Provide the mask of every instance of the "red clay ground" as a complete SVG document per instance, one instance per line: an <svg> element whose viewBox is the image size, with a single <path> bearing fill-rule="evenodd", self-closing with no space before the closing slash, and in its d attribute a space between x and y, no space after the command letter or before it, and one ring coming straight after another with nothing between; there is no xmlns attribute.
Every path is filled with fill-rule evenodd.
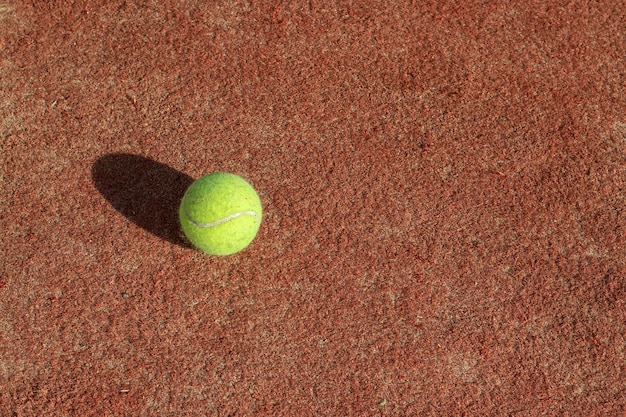
<svg viewBox="0 0 626 417"><path fill-rule="evenodd" d="M626 412L626 7L625 1L400 1L291 2L111 1L40 2L0 0L1 245L0 276L0 416L624 416ZM180 197L192 179L219 169L243 175L258 189L266 212L259 236L244 253L224 258L208 257L190 248L180 237L175 215Z"/></svg>

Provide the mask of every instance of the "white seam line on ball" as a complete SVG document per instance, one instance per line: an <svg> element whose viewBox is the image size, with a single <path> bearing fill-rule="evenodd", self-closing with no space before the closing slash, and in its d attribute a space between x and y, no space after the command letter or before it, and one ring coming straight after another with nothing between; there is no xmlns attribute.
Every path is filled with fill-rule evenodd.
<svg viewBox="0 0 626 417"><path fill-rule="evenodd" d="M227 222L236 218L246 215L253 216L258 222L258 215L253 211L245 211L234 213L221 219L211 222L206 223L202 223L194 221L188 213L186 208L183 204L183 210L184 214L188 221L197 227L204 228L209 228L214 227Z"/></svg>

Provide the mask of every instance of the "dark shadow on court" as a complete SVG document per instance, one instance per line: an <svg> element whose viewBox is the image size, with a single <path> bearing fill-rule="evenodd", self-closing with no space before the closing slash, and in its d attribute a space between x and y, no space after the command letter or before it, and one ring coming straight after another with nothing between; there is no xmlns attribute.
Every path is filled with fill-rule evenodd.
<svg viewBox="0 0 626 417"><path fill-rule="evenodd" d="M103 156L96 161L92 168L92 176L95 186L107 201L118 211L131 221L155 235L172 243L185 247L192 247L181 234L178 217L178 207L186 190L194 180L190 177L164 164L141 156L122 153L116 153Z"/></svg>

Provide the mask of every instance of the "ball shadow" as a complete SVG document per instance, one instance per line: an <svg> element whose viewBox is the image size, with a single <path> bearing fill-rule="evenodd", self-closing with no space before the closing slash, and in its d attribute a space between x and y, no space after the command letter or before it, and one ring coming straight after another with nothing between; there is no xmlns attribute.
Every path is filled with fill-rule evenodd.
<svg viewBox="0 0 626 417"><path fill-rule="evenodd" d="M180 202L186 190L194 180L190 177L166 165L144 157L130 154L117 153L103 156L96 161L92 168L92 178L96 188L111 205L128 219L156 236L183 247L192 247L181 234L178 217L178 210Z"/></svg>

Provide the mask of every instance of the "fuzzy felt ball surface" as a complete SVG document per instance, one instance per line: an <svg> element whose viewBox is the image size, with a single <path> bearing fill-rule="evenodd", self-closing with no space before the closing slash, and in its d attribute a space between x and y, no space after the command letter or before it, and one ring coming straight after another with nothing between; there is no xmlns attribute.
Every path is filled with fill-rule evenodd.
<svg viewBox="0 0 626 417"><path fill-rule="evenodd" d="M182 199L179 211L179 216L182 230L191 243L197 248L208 254L221 256L233 254L242 250L250 244L256 235L260 225L262 216L262 206L259 196L251 185L241 177L234 174L221 172L206 175L195 181L188 189Z"/></svg>

